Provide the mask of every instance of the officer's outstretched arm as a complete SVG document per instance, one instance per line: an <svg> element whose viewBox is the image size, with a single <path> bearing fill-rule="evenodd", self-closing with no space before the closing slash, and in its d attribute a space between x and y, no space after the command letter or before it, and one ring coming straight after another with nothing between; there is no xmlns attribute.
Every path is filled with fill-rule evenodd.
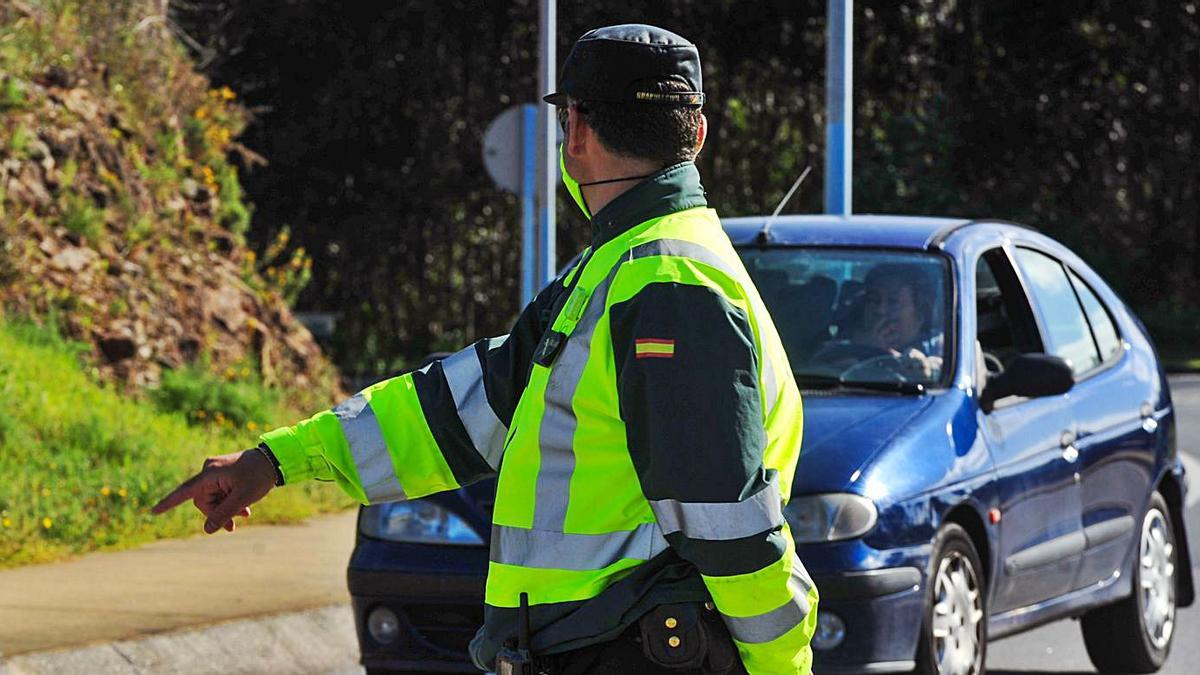
<svg viewBox="0 0 1200 675"><path fill-rule="evenodd" d="M776 470L764 468L765 433L755 335L736 281L693 264L679 270L674 283L614 283L611 325L621 415L626 424L629 448L645 495L671 546L685 559L696 565L737 645L744 664L752 674L807 673L812 659L809 643L815 629L817 592L795 554L793 540L781 513L782 490ZM652 274L632 274L625 278L654 278Z"/></svg>
<svg viewBox="0 0 1200 675"><path fill-rule="evenodd" d="M293 426L277 429L260 437L278 461L285 484L312 478L335 481L350 495L364 504L415 498L468 484L498 471L506 435L517 402L525 386L532 355L558 280L535 298L506 336L484 339L424 368L374 384L337 406Z"/></svg>

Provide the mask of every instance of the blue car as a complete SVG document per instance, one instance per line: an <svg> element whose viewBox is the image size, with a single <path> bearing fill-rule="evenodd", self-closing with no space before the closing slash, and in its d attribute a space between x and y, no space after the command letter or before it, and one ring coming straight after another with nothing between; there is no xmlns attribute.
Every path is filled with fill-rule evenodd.
<svg viewBox="0 0 1200 675"><path fill-rule="evenodd" d="M1192 604L1194 593L1183 512L1187 482L1175 445L1175 420L1167 381L1145 329L1121 299L1084 262L1063 246L1029 228L997 221L871 216L725 219L724 224L777 324L804 397L804 444L791 500L785 510L799 553L822 593L814 646L817 672L906 672L962 674L983 673L987 642L1065 617L1079 617L1089 655L1102 673L1154 672L1165 662L1174 634L1176 608ZM481 619L493 485L485 483L414 502L366 507L360 513L358 541L348 571L364 665L373 671L472 672L465 650Z"/></svg>

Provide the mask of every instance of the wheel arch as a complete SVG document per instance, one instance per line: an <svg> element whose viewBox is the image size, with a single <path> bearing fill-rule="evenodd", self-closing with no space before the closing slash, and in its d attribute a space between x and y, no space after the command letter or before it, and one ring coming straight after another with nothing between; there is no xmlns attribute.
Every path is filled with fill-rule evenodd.
<svg viewBox="0 0 1200 675"><path fill-rule="evenodd" d="M1166 471L1155 488L1163 497L1167 504L1177 547L1176 602L1179 607L1187 607L1193 605L1195 598L1194 581L1192 575L1192 562L1187 539L1187 532L1184 520L1185 503L1182 486L1174 471Z"/></svg>
<svg viewBox="0 0 1200 675"><path fill-rule="evenodd" d="M983 566L984 584L985 588L990 586L992 579L992 552L987 530L982 517L972 505L964 502L953 507L948 511L943 519L943 523L955 523L964 529L970 538Z"/></svg>

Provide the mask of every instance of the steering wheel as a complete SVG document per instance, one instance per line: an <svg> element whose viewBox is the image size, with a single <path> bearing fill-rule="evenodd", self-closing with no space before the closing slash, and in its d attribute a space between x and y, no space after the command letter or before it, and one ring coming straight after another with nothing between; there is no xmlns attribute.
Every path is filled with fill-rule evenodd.
<svg viewBox="0 0 1200 675"><path fill-rule="evenodd" d="M873 373L881 373L892 381L903 383L908 382L911 371L908 357L887 352L887 353L875 355L857 363L853 364L842 370L838 377L843 380L852 381L851 374L859 371L868 370Z"/></svg>

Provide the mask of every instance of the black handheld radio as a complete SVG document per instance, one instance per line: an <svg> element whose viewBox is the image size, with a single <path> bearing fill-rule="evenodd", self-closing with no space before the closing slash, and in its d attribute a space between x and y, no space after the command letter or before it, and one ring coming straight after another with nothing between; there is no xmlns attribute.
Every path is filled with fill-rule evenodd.
<svg viewBox="0 0 1200 675"><path fill-rule="evenodd" d="M496 675L535 675L533 656L529 648L530 632L528 602L528 597L527 593L522 592L519 597L518 632L515 649L510 638L497 654L496 665Z"/></svg>

